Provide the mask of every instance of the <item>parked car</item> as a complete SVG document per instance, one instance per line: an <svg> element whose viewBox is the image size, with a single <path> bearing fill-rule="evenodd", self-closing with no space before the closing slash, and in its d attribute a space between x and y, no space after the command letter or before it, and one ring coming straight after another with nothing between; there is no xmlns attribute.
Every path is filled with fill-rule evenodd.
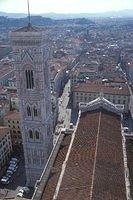
<svg viewBox="0 0 133 200"><path fill-rule="evenodd" d="M18 161L18 159L13 157L12 156L11 161L19 162Z"/></svg>
<svg viewBox="0 0 133 200"><path fill-rule="evenodd" d="M5 176L1 179L1 183L6 185L9 184L9 180L10 178L6 176Z"/></svg>
<svg viewBox="0 0 133 200"><path fill-rule="evenodd" d="M17 162L16 161L12 161L12 160L8 163L11 164L17 164Z"/></svg>
<svg viewBox="0 0 133 200"><path fill-rule="evenodd" d="M22 190L24 190L24 191L27 195L30 191L31 190L27 187L23 187Z"/></svg>
<svg viewBox="0 0 133 200"><path fill-rule="evenodd" d="M6 172L7 174L11 174L11 175L15 172L13 171L8 169Z"/></svg>
<svg viewBox="0 0 133 200"><path fill-rule="evenodd" d="M70 129L73 129L73 123L70 123Z"/></svg>
<svg viewBox="0 0 133 200"><path fill-rule="evenodd" d="M11 178L12 176L12 174L8 173L6 173L6 177Z"/></svg>
<svg viewBox="0 0 133 200"><path fill-rule="evenodd" d="M16 172L16 171L18 167L9 166L8 169L9 170L14 171L12 172Z"/></svg>
<svg viewBox="0 0 133 200"><path fill-rule="evenodd" d="M10 164L9 167L13 167L16 168L17 167L17 163L15 164Z"/></svg>
<svg viewBox="0 0 133 200"><path fill-rule="evenodd" d="M23 197L24 196L24 192L21 188L17 194L17 197Z"/></svg>
<svg viewBox="0 0 133 200"><path fill-rule="evenodd" d="M30 192L30 189L28 187L25 187L21 188L18 192L17 197L22 197Z"/></svg>
<svg viewBox="0 0 133 200"><path fill-rule="evenodd" d="M127 133L129 133L129 128L127 127L123 127L123 128L122 132Z"/></svg>

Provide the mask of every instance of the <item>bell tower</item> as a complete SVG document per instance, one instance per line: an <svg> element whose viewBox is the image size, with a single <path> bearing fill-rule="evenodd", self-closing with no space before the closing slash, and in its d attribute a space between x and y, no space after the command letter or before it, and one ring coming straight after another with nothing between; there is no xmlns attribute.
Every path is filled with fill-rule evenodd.
<svg viewBox="0 0 133 200"><path fill-rule="evenodd" d="M29 23L28 26L19 29L11 32L11 40L13 51L13 55L15 62L15 70L19 100L19 108L21 119L21 128L25 160L25 164L27 181L27 186L34 186L35 182L40 176L44 168L53 146L53 133L51 108L50 85L50 77L48 63L50 52L48 45L44 41L44 31L42 31L38 28L33 26Z"/></svg>

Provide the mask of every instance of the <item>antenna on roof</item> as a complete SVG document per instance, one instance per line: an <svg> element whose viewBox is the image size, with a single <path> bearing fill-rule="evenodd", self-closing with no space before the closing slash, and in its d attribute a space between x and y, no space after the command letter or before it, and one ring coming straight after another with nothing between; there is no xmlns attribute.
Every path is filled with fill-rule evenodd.
<svg viewBox="0 0 133 200"><path fill-rule="evenodd" d="M28 26L32 25L31 24L31 18L30 13L29 0L27 0L28 13Z"/></svg>

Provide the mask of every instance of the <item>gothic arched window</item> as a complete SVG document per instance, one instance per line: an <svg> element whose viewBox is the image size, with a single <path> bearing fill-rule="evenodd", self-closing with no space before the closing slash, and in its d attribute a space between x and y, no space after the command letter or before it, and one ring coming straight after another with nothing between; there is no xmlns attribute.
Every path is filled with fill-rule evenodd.
<svg viewBox="0 0 133 200"><path fill-rule="evenodd" d="M31 116L31 110L30 106L27 106L27 116Z"/></svg>
<svg viewBox="0 0 133 200"><path fill-rule="evenodd" d="M38 139L40 138L40 133L37 131L35 131L35 138Z"/></svg>
<svg viewBox="0 0 133 200"><path fill-rule="evenodd" d="M33 71L31 70L27 70L25 71L26 79L26 88L29 89L33 89L34 87L34 80Z"/></svg>
<svg viewBox="0 0 133 200"><path fill-rule="evenodd" d="M38 116L38 112L36 106L34 106L33 109L34 117L37 117Z"/></svg>
<svg viewBox="0 0 133 200"><path fill-rule="evenodd" d="M33 139L33 134L32 130L29 130L29 138L32 139Z"/></svg>

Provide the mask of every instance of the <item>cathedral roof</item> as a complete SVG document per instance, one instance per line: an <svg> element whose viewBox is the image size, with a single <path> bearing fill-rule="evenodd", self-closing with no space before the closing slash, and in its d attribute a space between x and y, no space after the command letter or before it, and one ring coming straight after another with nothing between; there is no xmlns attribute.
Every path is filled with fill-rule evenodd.
<svg viewBox="0 0 133 200"><path fill-rule="evenodd" d="M98 109L101 108L105 109L111 112L113 112L119 115L123 112L124 108L124 106L122 105L118 107L118 104L117 106L103 97L104 96L101 96L92 101L88 103L81 103L80 102L79 107L81 111L81 112L85 112Z"/></svg>
<svg viewBox="0 0 133 200"><path fill-rule="evenodd" d="M50 199L66 200L71 199L76 200L87 199L100 200L107 199L126 200L126 191L124 171L126 170L124 168L123 151L121 129L121 118L116 114L101 108L96 110L83 112L79 118L76 131L70 136L66 135L61 145L50 173L49 177L47 181L42 178L42 182L46 182L45 187L35 191L39 191L39 196L41 193L41 199L49 200ZM35 194L33 199L36 200L37 199Z"/></svg>

